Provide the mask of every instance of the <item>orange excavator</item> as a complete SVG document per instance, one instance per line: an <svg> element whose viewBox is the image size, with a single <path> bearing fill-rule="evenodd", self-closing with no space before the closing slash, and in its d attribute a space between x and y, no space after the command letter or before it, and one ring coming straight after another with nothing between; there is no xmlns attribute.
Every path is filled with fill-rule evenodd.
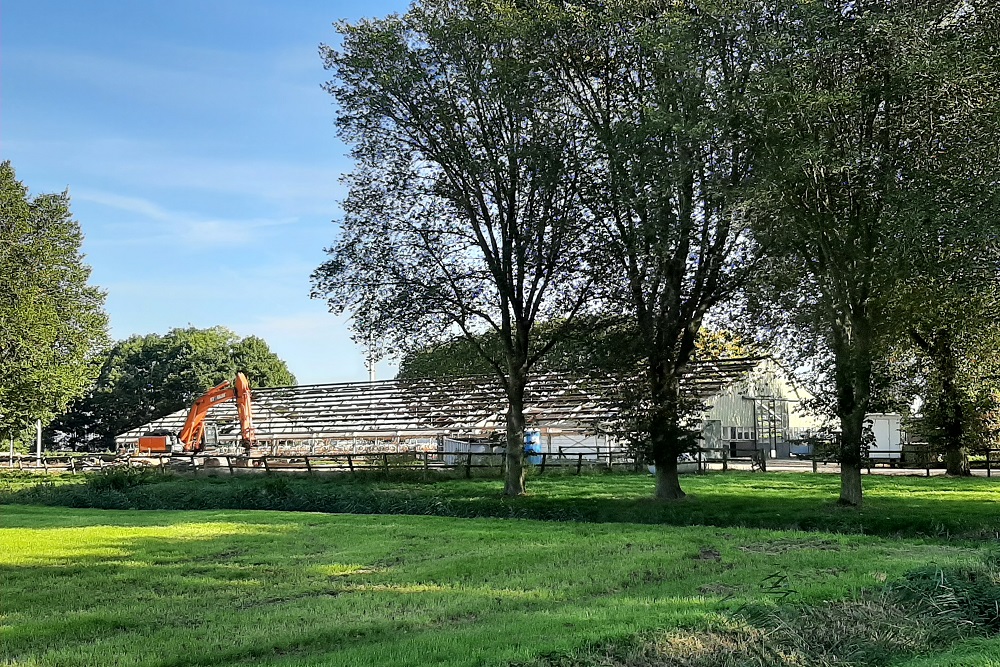
<svg viewBox="0 0 1000 667"><path fill-rule="evenodd" d="M203 449L202 440L207 412L211 407L228 400L236 400L241 432L241 443L248 451L257 442L253 422L250 387L245 375L239 371L233 383L225 381L208 391L192 404L183 427L178 436L149 434L138 438L138 453L144 454L197 453Z"/></svg>

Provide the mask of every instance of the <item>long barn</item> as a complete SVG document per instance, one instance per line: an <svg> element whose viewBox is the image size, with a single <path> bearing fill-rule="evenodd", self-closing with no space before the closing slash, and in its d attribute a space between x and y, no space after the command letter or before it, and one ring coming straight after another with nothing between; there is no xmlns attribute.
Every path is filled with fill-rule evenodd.
<svg viewBox="0 0 1000 667"><path fill-rule="evenodd" d="M461 450L500 441L505 428L506 401L495 377L482 376L444 379L394 380L254 389L253 409L259 447L265 452L277 454L321 454L396 451ZM534 378L529 386L525 410L528 428L539 431L542 441L553 454L560 448L604 449L618 446L610 432L618 413L617 405L628 382L608 377L583 377L566 374L547 374ZM708 401L747 376L764 361L760 358L736 358L695 364L682 383L685 393ZM235 404L228 402L211 407L206 419L208 444L223 449L234 447L240 438ZM182 410L115 437L118 448L134 448L139 436L152 431L179 432L188 411Z"/></svg>

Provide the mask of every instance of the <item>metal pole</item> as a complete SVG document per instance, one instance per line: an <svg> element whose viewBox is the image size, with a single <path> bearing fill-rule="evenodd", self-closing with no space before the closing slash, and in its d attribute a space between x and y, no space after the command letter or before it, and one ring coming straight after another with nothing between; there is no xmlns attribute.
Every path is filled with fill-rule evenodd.
<svg viewBox="0 0 1000 667"><path fill-rule="evenodd" d="M14 444L13 437L11 434L9 437L10 442L9 465L13 469L14 453Z"/></svg>
<svg viewBox="0 0 1000 667"><path fill-rule="evenodd" d="M39 418L36 422L36 461L40 466L42 458L42 430L41 421Z"/></svg>

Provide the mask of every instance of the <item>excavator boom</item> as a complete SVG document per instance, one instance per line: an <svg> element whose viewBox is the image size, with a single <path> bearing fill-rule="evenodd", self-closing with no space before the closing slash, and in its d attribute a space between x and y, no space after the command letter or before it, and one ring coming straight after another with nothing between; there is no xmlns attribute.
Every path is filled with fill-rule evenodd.
<svg viewBox="0 0 1000 667"><path fill-rule="evenodd" d="M253 420L251 393L248 380L241 371L232 383L225 381L208 391L192 404L183 427L178 435L179 440L184 452L196 452L201 450L205 419L210 408L222 402L235 399L241 431L241 443L248 451L257 442ZM168 453L170 448L167 438L163 436L147 436L139 438L139 452Z"/></svg>
<svg viewBox="0 0 1000 667"><path fill-rule="evenodd" d="M204 430L204 421L209 409L220 402L235 399L241 430L241 444L248 449L254 445L256 440L252 411L251 393L248 380L240 371L236 376L234 383L223 382L207 392L193 404L179 436L184 452L197 451L201 448L201 442Z"/></svg>

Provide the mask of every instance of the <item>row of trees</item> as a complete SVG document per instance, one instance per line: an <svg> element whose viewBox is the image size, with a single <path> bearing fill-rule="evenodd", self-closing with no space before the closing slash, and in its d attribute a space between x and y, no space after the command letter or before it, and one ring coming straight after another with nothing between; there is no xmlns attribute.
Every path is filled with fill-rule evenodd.
<svg viewBox="0 0 1000 667"><path fill-rule="evenodd" d="M185 407L206 390L242 370L256 387L294 385L295 377L262 339L253 336L242 339L224 327L175 329L164 335L134 336L109 347L103 291L89 284L90 271L81 254L82 230L70 213L68 192L31 196L9 162L0 163L0 436L14 440L33 428L37 420L49 425L49 437L71 447L113 447L115 435Z"/></svg>
<svg viewBox="0 0 1000 667"><path fill-rule="evenodd" d="M205 329L189 328L171 330L166 334L136 335L117 343L102 355L98 375L89 390L50 425L49 431L53 439L73 448L98 449L113 448L115 436L189 406L208 389L225 380L232 380L238 371L243 371L253 388L294 385L297 381L284 362L271 351L265 341L255 336L241 337L222 326Z"/></svg>
<svg viewBox="0 0 1000 667"><path fill-rule="evenodd" d="M0 163L0 435L13 439L33 426L37 420L48 421L85 390L96 373L95 355L107 341L107 320L104 310L104 292L88 283L90 270L84 263L80 250L82 235L79 225L70 214L68 193L32 195L18 179L10 162Z"/></svg>
<svg viewBox="0 0 1000 667"><path fill-rule="evenodd" d="M946 301L974 293L987 300L997 279L997 174L1000 10L987 2L864 0L728 0L577 3L426 0L402 15L341 25L342 46L321 50L334 77L327 87L339 104L337 124L355 159L339 239L313 277L315 295L328 299L333 311L350 311L361 341L381 339L392 349L407 350L462 334L494 373L508 396L506 494L523 494L522 446L524 389L547 353L586 323L625 322L642 355L642 423L657 474L656 497L680 498L676 456L691 444L679 383L706 317L719 308L742 310L757 336L780 343L823 380L819 394L842 425L842 502L860 505L863 421L877 392L872 382L902 332L928 357L944 343L924 322L928 315L954 333Z"/></svg>

